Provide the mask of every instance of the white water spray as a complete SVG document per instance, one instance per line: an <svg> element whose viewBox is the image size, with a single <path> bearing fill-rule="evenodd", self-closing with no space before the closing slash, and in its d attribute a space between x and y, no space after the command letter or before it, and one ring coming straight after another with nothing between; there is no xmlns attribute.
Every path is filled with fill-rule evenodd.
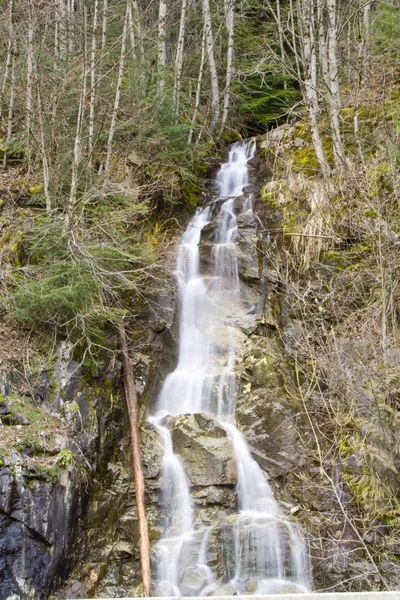
<svg viewBox="0 0 400 600"><path fill-rule="evenodd" d="M215 576L207 562L207 547L211 530L195 523L189 485L182 462L174 452L167 417L191 413L210 413L224 427L232 443L237 465L238 515L229 515L214 526L220 533L221 554L224 558L226 583L239 593L270 593L282 591L308 591L310 587L309 562L303 542L291 524L282 514L261 469L251 456L247 443L234 424L237 395L235 369L237 350L242 339L234 325L234 317L242 311L236 249L238 212L252 211L251 198L241 199L243 189L248 183L248 161L254 156L255 144L242 142L234 145L216 177L219 193L213 204L198 211L183 235L178 253L177 268L179 299L179 354L177 367L165 380L157 404L157 412L150 420L158 429L164 442L164 457L162 466L163 506L166 516L163 536L154 548L157 565L155 576L162 588L158 593L166 595L181 595L182 563L187 569L189 549L197 544L200 532L200 547L193 554L193 565L204 572L208 589L217 586ZM201 275L199 245L203 228L209 224L213 225L212 274Z"/></svg>

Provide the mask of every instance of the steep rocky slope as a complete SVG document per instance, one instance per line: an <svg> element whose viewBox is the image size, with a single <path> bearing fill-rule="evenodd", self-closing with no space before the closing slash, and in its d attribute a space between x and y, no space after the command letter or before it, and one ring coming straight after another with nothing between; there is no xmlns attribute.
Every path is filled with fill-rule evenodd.
<svg viewBox="0 0 400 600"><path fill-rule="evenodd" d="M378 254L373 245L378 227L385 232L385 252L397 252L397 234L370 205L359 206L357 194L342 196L335 185L326 190L319 179L297 169L301 148L310 162L308 128L302 124L280 128L258 141L258 159L252 163L252 183L244 194L252 194L257 219L243 214L239 220L240 279L245 311L236 319L243 353L238 364L240 391L237 420L287 516L308 531L315 590L398 589L399 532L398 515L399 466L397 349L391 337L381 360L382 344L374 339L378 326L373 319L382 298L377 296L378 268L372 277L365 264ZM2 363L2 450L0 478L0 531L1 597L46 598L53 592L56 598L121 596L140 593L136 517L127 423L118 358L109 359L93 374L75 361L67 344L59 347L53 361L42 359L33 370L15 357ZM153 426L145 421L163 378L174 366L176 358L176 301L173 275L165 281L164 292L153 298L152 310L142 315L132 346L142 417L142 447L147 489L147 505L151 539L159 539L161 442ZM208 524L234 510L236 477L229 440L213 419L205 415L178 417L171 426L174 446L184 462L193 491L197 518ZM205 268L210 258L211 229L204 229L201 244L201 257ZM188 594L202 585L196 572L185 583ZM383 190L382 167L377 165L376 180ZM348 223L358 210L363 215L354 226ZM218 564L218 554L208 559Z"/></svg>

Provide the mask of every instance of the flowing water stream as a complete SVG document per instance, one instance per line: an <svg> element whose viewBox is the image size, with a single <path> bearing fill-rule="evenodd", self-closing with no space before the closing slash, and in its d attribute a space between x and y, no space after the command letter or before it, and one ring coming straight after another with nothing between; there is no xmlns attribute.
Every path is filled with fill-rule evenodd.
<svg viewBox="0 0 400 600"><path fill-rule="evenodd" d="M167 376L158 399L155 413L150 419L161 435L164 446L162 469L162 503L166 515L161 539L155 545L155 578L158 584L158 595L190 595L182 586L183 573L191 571L201 583L193 595L221 593L221 585L228 585L233 593L271 593L283 591L305 592L310 589L308 553L299 533L282 513L261 469L253 459L245 439L235 425L235 412L237 399L236 364L242 338L235 326L235 316L243 310L239 277L237 251L238 215L244 213L252 214L251 197L245 198L242 191L249 182L248 162L255 154L254 142L239 142L231 148L227 163L222 165L216 177L217 191L214 201L204 208L198 210L182 237L178 252L177 271L179 298L179 354L177 368ZM190 487L181 458L174 452L170 422L176 416L199 413L211 415L225 431L232 445L237 472L237 514L227 516L211 526L204 526L195 516ZM199 245L206 226L213 229L213 243L208 272L202 274ZM222 575L208 560L211 538L219 544Z"/></svg>

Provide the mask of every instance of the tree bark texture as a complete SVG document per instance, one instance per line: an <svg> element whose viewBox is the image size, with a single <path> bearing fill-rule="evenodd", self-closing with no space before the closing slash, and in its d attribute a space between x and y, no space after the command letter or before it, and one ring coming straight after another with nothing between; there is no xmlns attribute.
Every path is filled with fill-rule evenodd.
<svg viewBox="0 0 400 600"><path fill-rule="evenodd" d="M210 74L211 82L211 119L210 132L213 133L218 123L220 114L219 99L219 91L218 76L214 53L214 39L212 29L211 13L209 0L203 0L202 5L205 30L206 50Z"/></svg>
<svg viewBox="0 0 400 600"><path fill-rule="evenodd" d="M166 26L167 4L166 0L160 0L159 7L158 30L158 63L159 85L159 92L163 91L165 87L165 77L166 55Z"/></svg>
<svg viewBox="0 0 400 600"><path fill-rule="evenodd" d="M124 386L130 425L131 446L134 474L134 478L139 534L139 539L142 581L144 594L147 597L152 595L150 559L150 543L149 539L147 517L145 503L145 484L143 472L140 445L139 425L137 399L132 365L129 356L126 334L124 325L121 321L118 326L122 355L124 374Z"/></svg>
<svg viewBox="0 0 400 600"><path fill-rule="evenodd" d="M177 47L175 65L174 86L173 101L175 113L178 114L179 106L182 74L184 51L185 34L186 22L186 16L188 4L188 0L182 0L180 24Z"/></svg>
<svg viewBox="0 0 400 600"><path fill-rule="evenodd" d="M233 75L234 38L234 20L235 0L225 0L225 23L228 34L227 62L226 71L226 78L224 94L223 109L223 113L220 128L219 135L222 136L224 128L228 119L230 102L231 86Z"/></svg>

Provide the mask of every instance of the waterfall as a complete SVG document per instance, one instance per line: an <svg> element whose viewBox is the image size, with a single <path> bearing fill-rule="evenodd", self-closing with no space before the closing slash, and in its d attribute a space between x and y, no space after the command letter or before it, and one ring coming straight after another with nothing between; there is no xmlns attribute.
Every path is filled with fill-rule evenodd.
<svg viewBox="0 0 400 600"><path fill-rule="evenodd" d="M237 216L242 213L252 214L252 200L244 197L243 190L249 181L248 163L255 153L255 142L240 142L232 146L227 162L221 166L215 181L218 191L213 202L197 211L182 237L178 250L177 267L179 302L179 351L177 368L165 378L158 400L155 413L150 419L159 432L164 444L164 456L162 466L162 507L164 515L163 535L153 548L154 575L158 586L157 595L194 595L219 593L217 578L206 558L213 529L217 530L220 553L223 563L223 584L229 584L232 593L255 593L304 592L310 590L309 561L305 545L296 529L281 512L263 472L251 456L246 440L235 425L237 390L235 367L242 337L235 326L235 316L243 310L242 305L236 242L238 230ZM238 512L227 516L211 526L204 526L195 516L190 487L181 458L174 453L170 427L171 420L180 415L204 413L212 416L224 430L232 445L237 471ZM210 262L212 266L205 274L201 272L199 244L206 227L212 228L213 240ZM182 585L183 573L195 573L201 583L196 591Z"/></svg>

